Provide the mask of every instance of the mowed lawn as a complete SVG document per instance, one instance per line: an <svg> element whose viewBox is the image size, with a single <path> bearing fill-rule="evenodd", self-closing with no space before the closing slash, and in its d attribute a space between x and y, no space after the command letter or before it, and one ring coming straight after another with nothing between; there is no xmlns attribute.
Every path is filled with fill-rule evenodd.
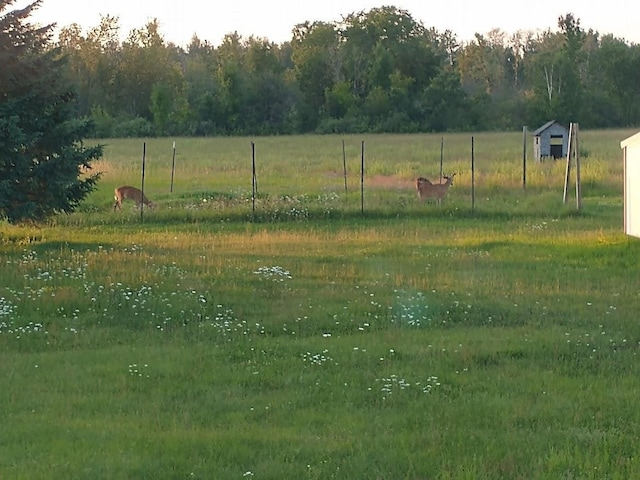
<svg viewBox="0 0 640 480"><path fill-rule="evenodd" d="M567 204L563 203L566 160L534 162L530 136L523 166L523 133L506 133L174 139L148 139L106 139L104 158L94 166L104 174L98 188L76 213L36 226L1 226L0 341L0 479L560 479L626 479L640 477L639 353L640 349L640 241L622 234L622 140L635 131L581 131L579 141L583 207L577 211L573 167ZM139 212L130 201L113 212L113 188L122 185L140 186L144 142L145 193L156 206ZM441 158L444 175L457 174L442 204L418 200L415 182L421 175L438 182Z"/></svg>

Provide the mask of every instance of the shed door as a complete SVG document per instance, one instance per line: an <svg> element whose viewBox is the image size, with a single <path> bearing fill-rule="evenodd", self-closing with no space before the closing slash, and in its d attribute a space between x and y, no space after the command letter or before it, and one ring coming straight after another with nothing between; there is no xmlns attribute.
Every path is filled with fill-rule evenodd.
<svg viewBox="0 0 640 480"><path fill-rule="evenodd" d="M555 159L563 157L563 151L564 135L551 135L550 140L550 156L554 157Z"/></svg>

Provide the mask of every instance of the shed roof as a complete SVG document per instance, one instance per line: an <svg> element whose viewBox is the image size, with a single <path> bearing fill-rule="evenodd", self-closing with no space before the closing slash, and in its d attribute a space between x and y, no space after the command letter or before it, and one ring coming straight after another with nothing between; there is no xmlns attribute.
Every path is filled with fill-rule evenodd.
<svg viewBox="0 0 640 480"><path fill-rule="evenodd" d="M625 140L621 141L621 148L623 149L629 146L634 145L640 143L640 132L639 132L634 135L625 139Z"/></svg>
<svg viewBox="0 0 640 480"><path fill-rule="evenodd" d="M556 120L551 120L540 127L531 134L534 136L538 136L544 131L550 127L554 124L558 123L560 125ZM565 128L567 127L562 126Z"/></svg>

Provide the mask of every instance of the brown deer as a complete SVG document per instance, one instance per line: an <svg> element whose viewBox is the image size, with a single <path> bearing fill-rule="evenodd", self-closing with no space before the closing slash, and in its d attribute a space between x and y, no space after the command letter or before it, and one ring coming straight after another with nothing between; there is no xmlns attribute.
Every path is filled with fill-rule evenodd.
<svg viewBox="0 0 640 480"><path fill-rule="evenodd" d="M140 208L143 203L153 209L153 203L143 194L141 190L135 187L129 186L122 186L115 189L114 199L115 197L114 211L117 209L121 209L123 200L127 199L135 201L138 208Z"/></svg>
<svg viewBox="0 0 640 480"><path fill-rule="evenodd" d="M420 200L424 201L429 198L436 198L439 205L441 203L449 188L453 183L453 178L456 174L454 173L450 176L443 176L445 183L434 184L425 177L421 177L417 179L417 189Z"/></svg>

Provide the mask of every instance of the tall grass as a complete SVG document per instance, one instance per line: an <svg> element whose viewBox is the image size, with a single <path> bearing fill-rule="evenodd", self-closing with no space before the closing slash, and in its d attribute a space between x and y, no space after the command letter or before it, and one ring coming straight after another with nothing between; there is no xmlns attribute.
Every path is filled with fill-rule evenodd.
<svg viewBox="0 0 640 480"><path fill-rule="evenodd" d="M459 173L442 206L418 203L414 182L418 175L438 178L441 135L346 137L348 192L344 192L341 137L305 137L178 139L175 192L169 192L172 139L149 139L145 190L158 207L141 217L132 206L113 213L111 196L114 186L140 183L141 140L106 140L102 185L80 211L36 228L3 226L0 308L0 478L457 478L635 478L640 472L638 444L637 363L640 347L638 266L640 243L622 234L621 164L619 141L631 132L581 132L584 208L562 205L564 162L528 163L527 190L522 189L522 134L476 134L476 209L470 209L470 134L445 136L445 172ZM258 193L255 213L251 195L251 140L256 146ZM364 214L360 209L360 147L365 140Z"/></svg>

